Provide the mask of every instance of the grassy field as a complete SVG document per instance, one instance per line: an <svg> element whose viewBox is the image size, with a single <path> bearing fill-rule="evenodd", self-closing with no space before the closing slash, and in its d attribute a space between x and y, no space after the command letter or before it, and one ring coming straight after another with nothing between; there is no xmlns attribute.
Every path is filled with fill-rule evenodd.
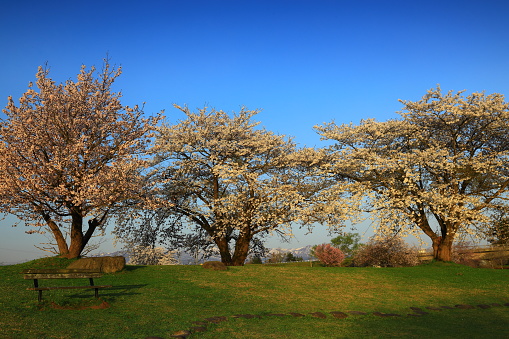
<svg viewBox="0 0 509 339"><path fill-rule="evenodd" d="M509 328L509 274L509 270L478 269L447 263L438 263L408 268L333 268L292 265L249 265L242 267L232 267L227 271L210 271L198 266L129 266L123 272L108 274L97 280L96 284L111 284L113 288L100 291L100 300L94 299L92 290L54 290L43 293L44 301L38 304L36 292L25 290L33 283L22 278L20 271L27 268L65 267L69 262L65 259L50 258L17 265L0 267L0 338L144 338L150 336L167 338L179 331L195 328L190 338L387 338L395 337L416 338L506 338ZM40 286L71 283L64 280L46 281ZM343 312L347 318L335 318L331 312ZM367 313L355 316L351 311Z"/></svg>

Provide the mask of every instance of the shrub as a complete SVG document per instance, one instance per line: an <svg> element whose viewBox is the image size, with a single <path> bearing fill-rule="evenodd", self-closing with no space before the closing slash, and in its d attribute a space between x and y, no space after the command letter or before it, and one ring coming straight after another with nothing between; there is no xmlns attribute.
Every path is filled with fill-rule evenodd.
<svg viewBox="0 0 509 339"><path fill-rule="evenodd" d="M260 256L256 255L255 255L250 258L250 260L246 263L251 264L263 264L262 258Z"/></svg>
<svg viewBox="0 0 509 339"><path fill-rule="evenodd" d="M366 266L389 267L414 266L419 263L417 249L413 246L408 246L400 237L388 237L381 239L372 239L366 244L360 247L354 257L354 262L355 266Z"/></svg>
<svg viewBox="0 0 509 339"><path fill-rule="evenodd" d="M320 244L314 249L314 253L317 258L326 266L330 267L341 266L341 264L345 258L345 254L339 249L328 244Z"/></svg>
<svg viewBox="0 0 509 339"><path fill-rule="evenodd" d="M353 258L347 257L343 260L343 261L341 265L343 267L354 267L354 263Z"/></svg>
<svg viewBox="0 0 509 339"><path fill-rule="evenodd" d="M223 271L228 269L226 265L223 262L219 261L208 261L204 263L203 263L202 267L205 269L210 269L216 271Z"/></svg>

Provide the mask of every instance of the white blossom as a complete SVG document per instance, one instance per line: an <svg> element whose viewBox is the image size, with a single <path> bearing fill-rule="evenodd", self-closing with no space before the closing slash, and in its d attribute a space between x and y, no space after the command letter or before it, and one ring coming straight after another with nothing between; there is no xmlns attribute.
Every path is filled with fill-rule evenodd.
<svg viewBox="0 0 509 339"><path fill-rule="evenodd" d="M474 93L466 97L459 93L448 92L444 96L439 87L430 91L418 102L402 101L404 109L400 114L402 118L381 122L373 120L362 120L358 126L327 124L315 127L322 138L337 141L328 151L333 160L329 165L322 167L323 175L337 177L337 182L322 194L324 202L319 208L341 211L347 217L367 210L378 224L381 233L417 234L423 232L432 240L436 259L450 260L450 251L455 235L462 233L483 237L490 224L495 211L506 211L509 182L508 162L509 158L509 107L501 94Z"/></svg>
<svg viewBox="0 0 509 339"><path fill-rule="evenodd" d="M175 258L178 252L174 251L169 251L161 247L141 246L135 246L129 250L129 260L128 264L133 265L176 265L180 262Z"/></svg>
<svg viewBox="0 0 509 339"><path fill-rule="evenodd" d="M254 237L274 233L290 237L292 223L303 219L303 211L308 207L313 188L312 182L306 180L306 172L302 170L311 160L305 158L304 153L311 154L312 150L297 150L292 140L258 127L259 122L253 122L251 118L259 112L243 109L232 117L222 111L202 109L193 114L187 107L175 106L186 114L187 118L173 125L164 125L160 128L153 151L159 163L162 181L159 201L177 214L185 216L189 222L200 226L218 247L223 261L229 265L243 265Z"/></svg>
<svg viewBox="0 0 509 339"><path fill-rule="evenodd" d="M76 81L69 80L62 84L56 84L49 76L49 70L40 67L37 73L36 91L31 83L17 106L11 97L3 111L8 118L0 122L0 207L2 212L12 214L29 224L38 227L43 224L52 232L61 254L72 258L79 256L93 233L104 226L106 220L122 202L142 195L142 183L139 174L149 164L143 155L150 140L151 132L159 117L144 119L142 110L137 107L122 106L120 102L121 93L111 92L111 85L121 73L121 69L112 70L106 59L104 69L95 77L95 67L88 70L83 65ZM70 245L65 238L65 232L70 233Z"/></svg>

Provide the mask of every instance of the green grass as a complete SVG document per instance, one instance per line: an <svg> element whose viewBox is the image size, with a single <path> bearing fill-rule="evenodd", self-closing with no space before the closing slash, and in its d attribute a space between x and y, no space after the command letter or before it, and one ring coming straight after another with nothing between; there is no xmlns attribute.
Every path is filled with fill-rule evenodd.
<svg viewBox="0 0 509 339"><path fill-rule="evenodd" d="M0 338L143 338L149 336L169 337L178 330L188 330L197 325L192 322L225 315L228 320L217 324L209 323L205 332L192 334L191 338L326 338L393 337L426 338L430 337L451 338L506 338L509 324L509 307L502 305L509 302L509 270L476 269L460 265L436 263L412 268L330 268L305 265L249 265L242 267L232 267L227 271L210 271L198 266L128 266L124 272L105 275L95 283L113 285L112 289L100 290L100 300L94 300L92 290L56 290L43 292L44 303L38 304L36 292L27 290L32 281L24 280L19 272L27 268L65 267L69 262L64 259L49 258L18 265L0 267ZM408 316L412 307L454 306L460 304L475 305L475 309L446 309L435 311L420 317ZM345 319L337 319L331 316L332 311L362 311L369 315L351 315ZM372 312L395 313L401 317L382 318L375 316ZM268 315L274 313L289 314L291 311L306 315L298 318L288 315L281 317ZM70 283L64 280L41 281L41 286ZM251 314L259 317L253 319L233 318L236 314ZM476 305L498 303L503 306L482 309ZM315 318L309 314L319 311L327 315L326 319ZM108 304L108 309L96 308L104 302ZM70 282L82 285L85 281L74 281Z"/></svg>

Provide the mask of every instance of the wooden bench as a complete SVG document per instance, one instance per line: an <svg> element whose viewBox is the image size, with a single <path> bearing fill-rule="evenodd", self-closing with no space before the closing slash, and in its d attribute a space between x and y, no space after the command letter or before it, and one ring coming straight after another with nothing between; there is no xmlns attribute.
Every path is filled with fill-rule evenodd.
<svg viewBox="0 0 509 339"><path fill-rule="evenodd" d="M102 273L96 270L76 269L28 269L21 272L24 276L24 279L32 279L34 283L34 288L27 288L27 290L33 290L38 291L38 302L42 301L42 291L60 289L95 289L95 297L98 298L98 290L101 288L106 288L113 287L110 285L104 285L98 286L94 285L93 279L102 277ZM68 286L46 287L39 287L38 279L89 279L89 285L85 286Z"/></svg>

